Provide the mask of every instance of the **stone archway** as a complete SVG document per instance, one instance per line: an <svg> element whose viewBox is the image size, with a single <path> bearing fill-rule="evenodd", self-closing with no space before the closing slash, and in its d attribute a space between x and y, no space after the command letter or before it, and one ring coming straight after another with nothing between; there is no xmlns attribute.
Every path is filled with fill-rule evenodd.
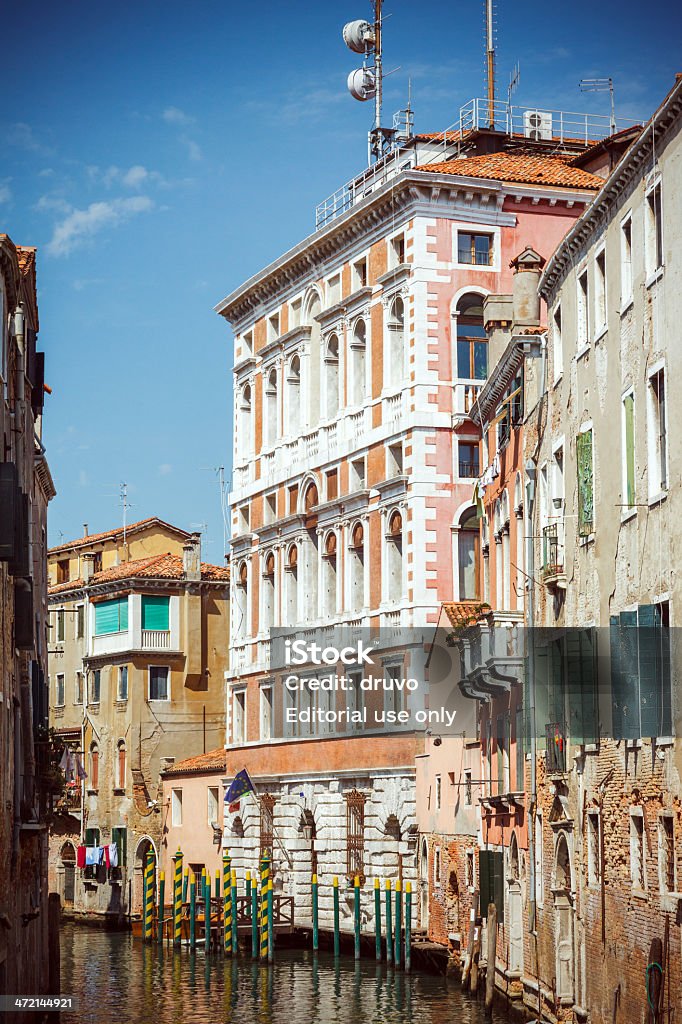
<svg viewBox="0 0 682 1024"><path fill-rule="evenodd" d="M574 905L572 889L572 869L570 852L566 835L562 831L558 836L555 849L553 887L555 918L556 981L557 995L562 1000L574 1000Z"/></svg>
<svg viewBox="0 0 682 1024"><path fill-rule="evenodd" d="M509 970L520 976L523 972L523 933L524 935L522 893L520 879L520 861L518 845L516 834L512 833L509 850L508 874L507 878L508 886L509 940Z"/></svg>
<svg viewBox="0 0 682 1024"><path fill-rule="evenodd" d="M429 863L428 844L426 838L423 836L421 845L419 878L420 880L420 925L422 929L428 930L429 914Z"/></svg>
<svg viewBox="0 0 682 1024"><path fill-rule="evenodd" d="M158 861L155 847L153 841L148 837L142 837L139 841L136 850L134 862L133 894L132 913L137 914L142 913L143 903L144 871L147 855L151 853L154 865L154 885L156 885L156 876L158 865Z"/></svg>

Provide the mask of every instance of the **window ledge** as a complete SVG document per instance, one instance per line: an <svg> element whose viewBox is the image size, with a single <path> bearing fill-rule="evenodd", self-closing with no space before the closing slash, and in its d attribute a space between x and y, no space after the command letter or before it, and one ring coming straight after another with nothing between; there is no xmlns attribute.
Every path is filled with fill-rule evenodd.
<svg viewBox="0 0 682 1024"><path fill-rule="evenodd" d="M563 369L562 372L554 379L552 387L555 388L562 382L563 378Z"/></svg>
<svg viewBox="0 0 682 1024"><path fill-rule="evenodd" d="M666 491L661 491L649 497L648 501L648 505L650 508L662 503L663 501L667 499L668 493L667 489Z"/></svg>
<svg viewBox="0 0 682 1024"><path fill-rule="evenodd" d="M625 510L621 512L621 525L622 525L636 517L637 513L637 508L633 507Z"/></svg>
<svg viewBox="0 0 682 1024"><path fill-rule="evenodd" d="M634 303L634 298L631 294L627 299L623 299L621 305L619 312L621 318L633 307Z"/></svg>
<svg viewBox="0 0 682 1024"><path fill-rule="evenodd" d="M647 276L645 283L645 288L650 288L661 279L664 273L664 266L662 265L652 272L652 273Z"/></svg>
<svg viewBox="0 0 682 1024"><path fill-rule="evenodd" d="M632 897L641 900L649 901L649 895L647 891L638 887L633 887L631 893Z"/></svg>
<svg viewBox="0 0 682 1024"><path fill-rule="evenodd" d="M88 711L90 711L94 714L98 714L100 709L100 702L93 702L88 704L87 707Z"/></svg>
<svg viewBox="0 0 682 1024"><path fill-rule="evenodd" d="M579 537L579 545L582 547L586 547L595 541L595 534L596 533L592 532L588 535Z"/></svg>
<svg viewBox="0 0 682 1024"><path fill-rule="evenodd" d="M596 333L594 338L594 342L597 343L608 333L608 324L605 323L598 329Z"/></svg>
<svg viewBox="0 0 682 1024"><path fill-rule="evenodd" d="M121 796L125 795L125 789L121 787L114 787L113 791L113 795L117 796Z"/></svg>
<svg viewBox="0 0 682 1024"><path fill-rule="evenodd" d="M584 357L589 352L591 347L589 342L583 345L576 353L575 357L577 361Z"/></svg>

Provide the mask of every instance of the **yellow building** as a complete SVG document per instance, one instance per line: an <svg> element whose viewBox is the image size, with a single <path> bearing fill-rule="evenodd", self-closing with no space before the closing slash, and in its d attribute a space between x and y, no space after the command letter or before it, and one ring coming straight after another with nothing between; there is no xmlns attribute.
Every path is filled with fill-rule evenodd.
<svg viewBox="0 0 682 1024"><path fill-rule="evenodd" d="M159 772L175 762L210 750L225 742L224 676L227 666L229 615L229 569L201 562L200 538L154 518L127 528L84 537L50 550L50 638L49 655L50 721L58 736L74 754L66 795L61 801L50 839L50 886L61 894L65 909L77 915L106 915L120 920L140 910L142 861L149 851L158 860L168 827ZM111 848L110 863L77 867L77 846Z"/></svg>

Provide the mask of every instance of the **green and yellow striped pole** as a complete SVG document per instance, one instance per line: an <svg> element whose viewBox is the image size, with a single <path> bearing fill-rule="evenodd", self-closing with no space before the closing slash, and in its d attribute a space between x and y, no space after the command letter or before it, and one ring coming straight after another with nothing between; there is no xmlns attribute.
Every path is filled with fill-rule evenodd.
<svg viewBox="0 0 682 1024"><path fill-rule="evenodd" d="M225 954L230 954L232 949L232 923L230 882L231 874L231 858L226 850L223 856L223 946Z"/></svg>
<svg viewBox="0 0 682 1024"><path fill-rule="evenodd" d="M180 947L181 941L182 897L182 884L183 856L179 847L174 857L174 877L173 900L173 939L175 947Z"/></svg>
<svg viewBox="0 0 682 1024"><path fill-rule="evenodd" d="M268 960L270 963L274 962L274 949L275 945L274 936L274 910L273 906L274 900L272 879L270 878L268 882L267 901L268 935Z"/></svg>
<svg viewBox="0 0 682 1024"><path fill-rule="evenodd" d="M319 929L318 906L318 879L316 874L312 874L312 922L313 944L313 951L317 952L319 948Z"/></svg>
<svg viewBox="0 0 682 1024"><path fill-rule="evenodd" d="M252 958L257 961L259 952L258 925L258 903L257 880L254 876L251 892L251 916L252 938Z"/></svg>
<svg viewBox="0 0 682 1024"><path fill-rule="evenodd" d="M386 952L387 964L391 965L393 958L392 920L391 885L391 881L386 879L385 886L386 929Z"/></svg>
<svg viewBox="0 0 682 1024"><path fill-rule="evenodd" d="M333 876L333 908L334 930L334 955L338 958L340 951L340 924L339 901L339 881L337 876Z"/></svg>
<svg viewBox="0 0 682 1024"><path fill-rule="evenodd" d="M165 892L165 872L161 871L159 875L159 893L158 908L157 931L157 939L159 944L163 943L164 914Z"/></svg>
<svg viewBox="0 0 682 1024"><path fill-rule="evenodd" d="M190 948L193 953L196 948L196 874L192 871L189 883L189 902L190 924Z"/></svg>
<svg viewBox="0 0 682 1024"><path fill-rule="evenodd" d="M360 960L360 877L356 875L354 879L354 943L355 959Z"/></svg>
<svg viewBox="0 0 682 1024"><path fill-rule="evenodd" d="M261 881L260 894L261 898L260 917L260 955L261 959L267 959L268 951L268 923L267 906L268 900L267 896L269 885L269 855L265 850L261 859Z"/></svg>
<svg viewBox="0 0 682 1024"><path fill-rule="evenodd" d="M206 955L210 952L211 934L211 882L209 873L205 871L204 880L204 913L205 929L204 942Z"/></svg>
<svg viewBox="0 0 682 1024"><path fill-rule="evenodd" d="M402 918L402 886L401 879L397 878L395 888L395 948L394 961L396 970L401 967Z"/></svg>
<svg viewBox="0 0 682 1024"><path fill-rule="evenodd" d="M412 901L412 890L411 881L406 881L405 904L405 970L408 974L411 969L411 923Z"/></svg>
<svg viewBox="0 0 682 1024"><path fill-rule="evenodd" d="M215 873L214 894L215 900L219 903L221 893L220 892L220 872L217 868Z"/></svg>
<svg viewBox="0 0 682 1024"><path fill-rule="evenodd" d="M238 925L237 902L237 879L236 870L232 869L230 877L230 895L231 911L233 923L232 934L232 955L237 957L238 951Z"/></svg>
<svg viewBox="0 0 682 1024"><path fill-rule="evenodd" d="M381 962L381 901L380 882L378 878L375 878L374 885L375 919L375 947L376 961Z"/></svg>
<svg viewBox="0 0 682 1024"><path fill-rule="evenodd" d="M245 879L246 887L247 909L247 915L249 911L251 900L251 872L247 869Z"/></svg>
<svg viewBox="0 0 682 1024"><path fill-rule="evenodd" d="M144 870L144 942L152 942L152 933L154 929L154 859L151 853L147 853Z"/></svg>

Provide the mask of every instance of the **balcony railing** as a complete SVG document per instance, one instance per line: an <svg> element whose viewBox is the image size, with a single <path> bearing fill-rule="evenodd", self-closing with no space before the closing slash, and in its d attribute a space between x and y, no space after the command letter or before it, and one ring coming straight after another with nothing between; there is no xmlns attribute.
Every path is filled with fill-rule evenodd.
<svg viewBox="0 0 682 1024"><path fill-rule="evenodd" d="M143 649L159 650L160 649L170 649L171 643L171 634L169 630L141 630L142 646Z"/></svg>
<svg viewBox="0 0 682 1024"><path fill-rule="evenodd" d="M479 394L484 382L461 382L456 384L454 388L454 412L456 416L465 416L469 414Z"/></svg>
<svg viewBox="0 0 682 1024"><path fill-rule="evenodd" d="M548 524L543 529L543 555L542 570L543 578L554 577L564 573L564 549L560 534L559 523Z"/></svg>
<svg viewBox="0 0 682 1024"><path fill-rule="evenodd" d="M462 478L476 479L479 475L479 465L477 461L474 462L460 459L458 467L459 477Z"/></svg>

